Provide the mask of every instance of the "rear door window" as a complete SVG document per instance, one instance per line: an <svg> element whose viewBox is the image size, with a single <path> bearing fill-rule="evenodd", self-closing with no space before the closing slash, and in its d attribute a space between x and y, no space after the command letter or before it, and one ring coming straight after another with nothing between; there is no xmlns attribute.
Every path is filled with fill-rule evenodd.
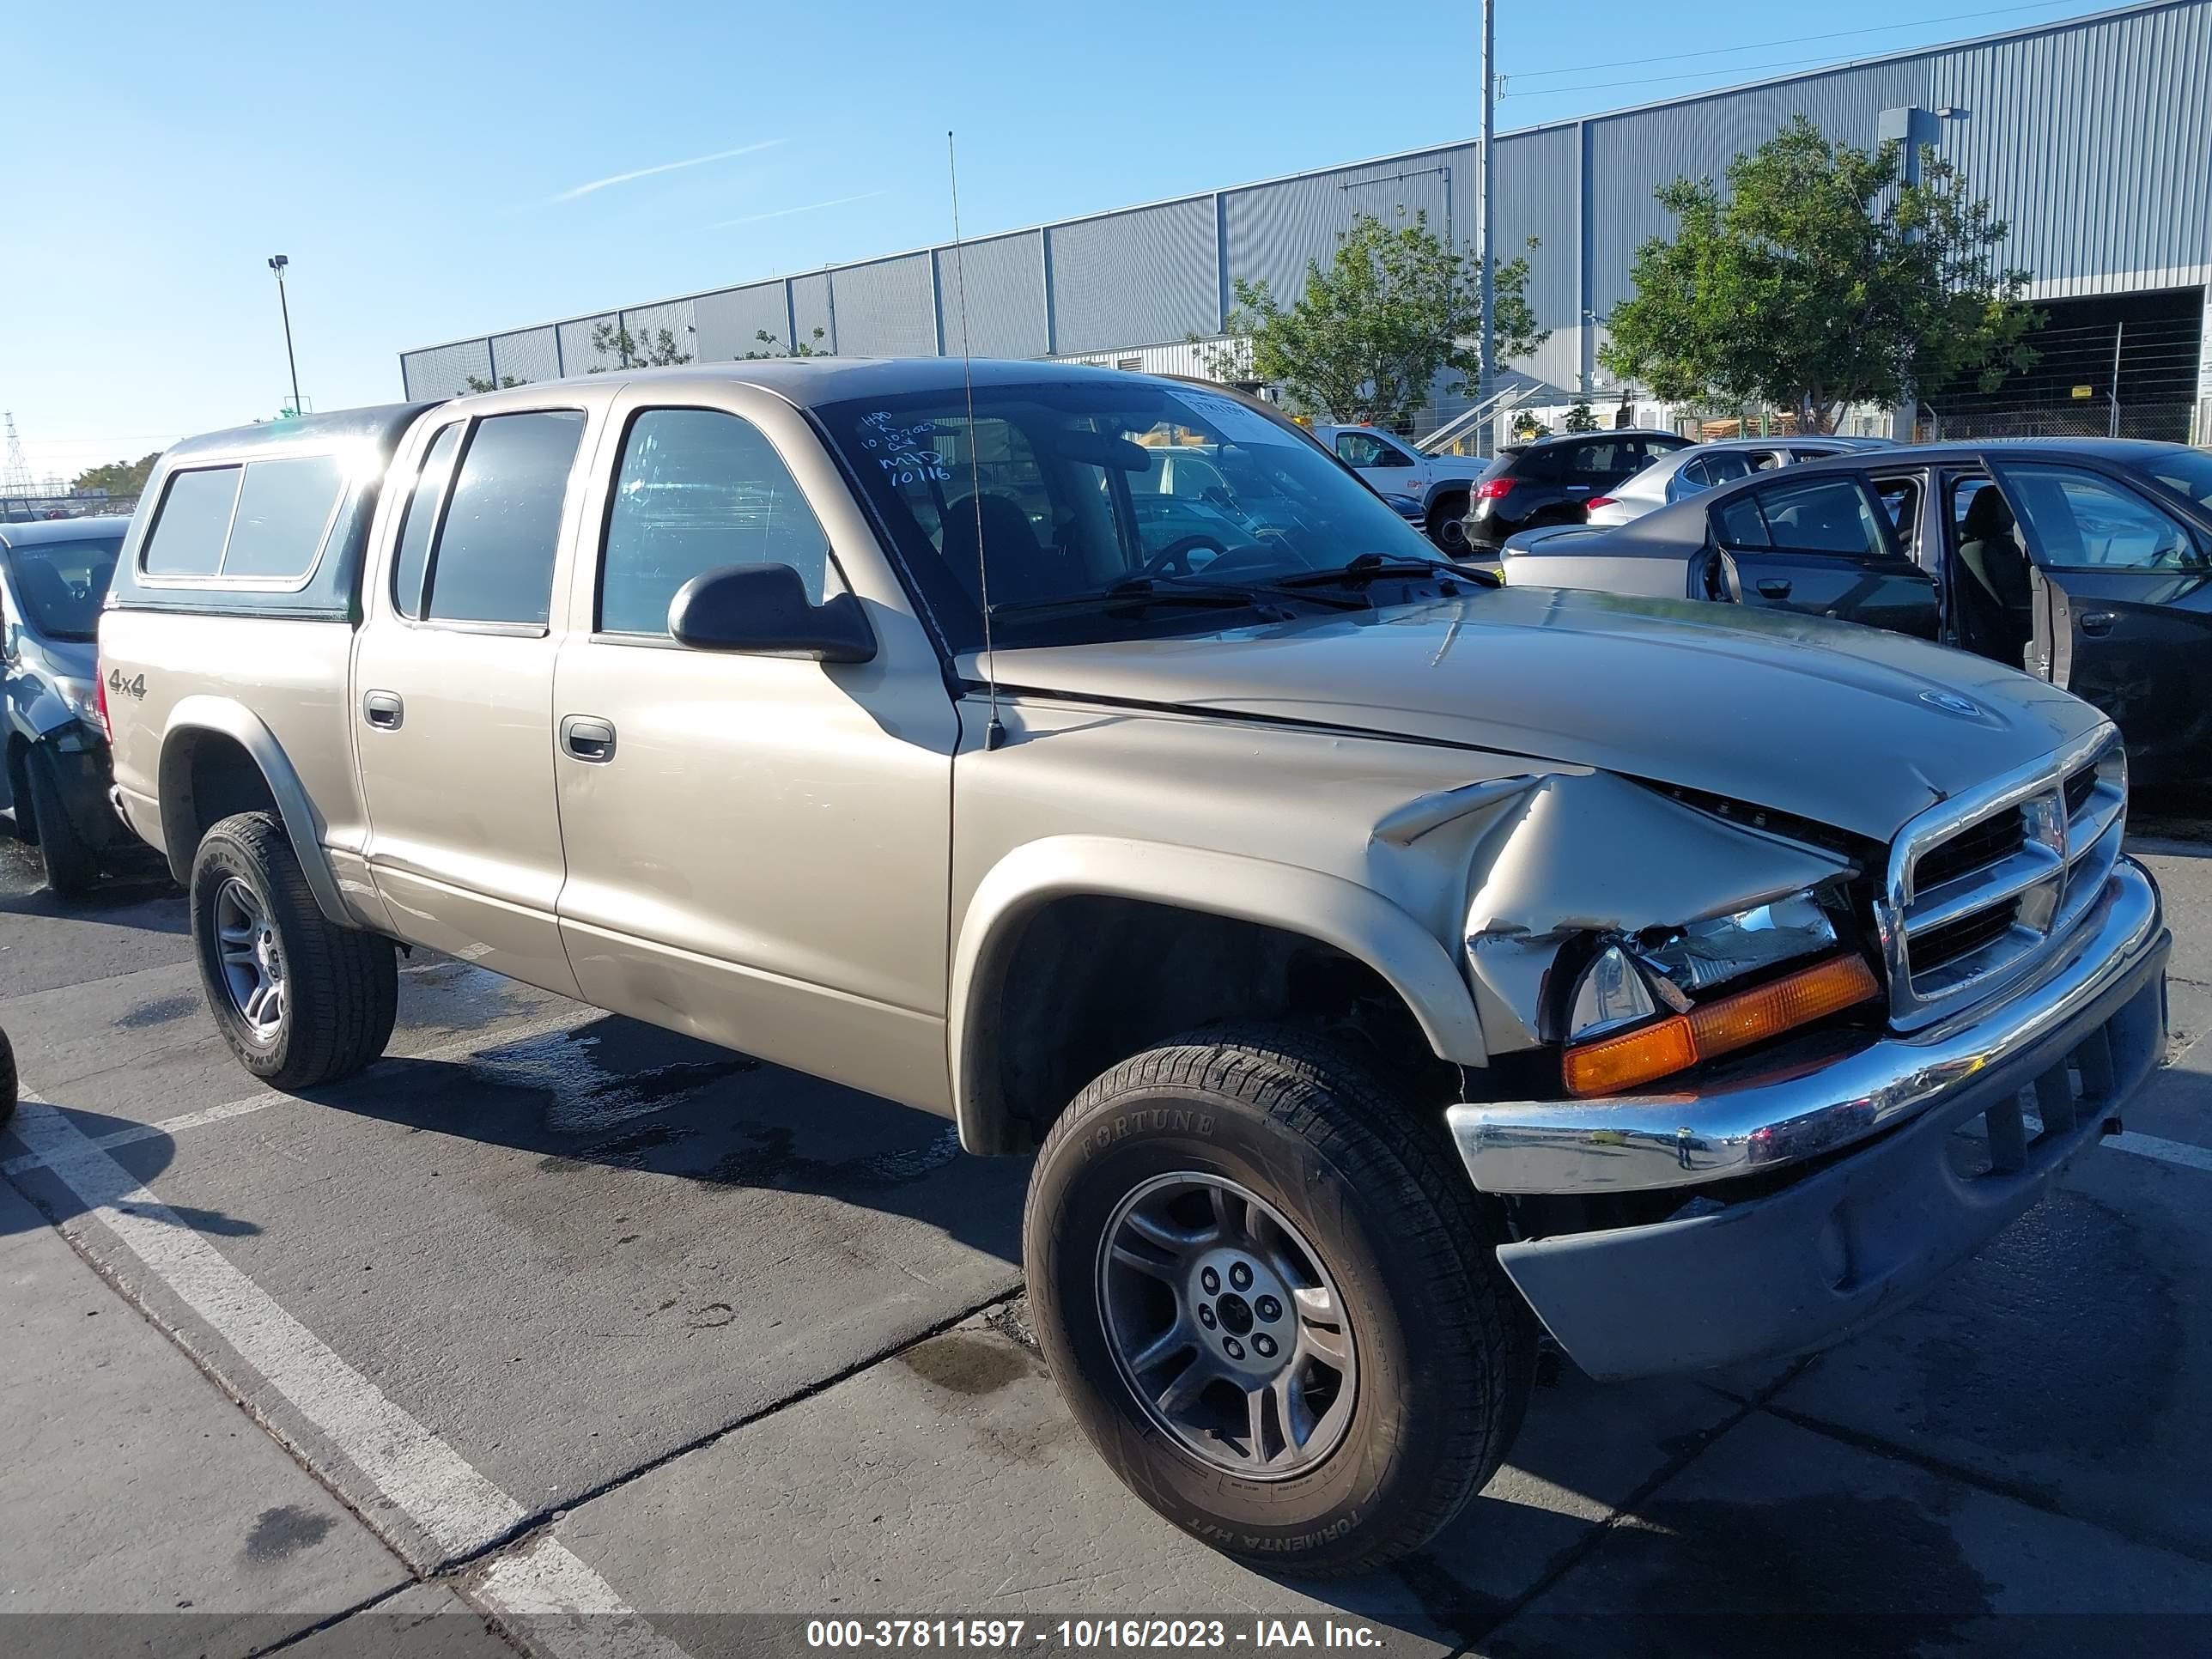
<svg viewBox="0 0 2212 1659"><path fill-rule="evenodd" d="M218 573L239 492L240 468L234 465L180 471L172 475L141 559L141 568L152 576L210 576Z"/></svg>
<svg viewBox="0 0 2212 1659"><path fill-rule="evenodd" d="M1571 483L1598 486L1619 481L1637 469L1631 458L1638 452L1629 441L1607 439L1577 442L1571 447L1565 470Z"/></svg>
<svg viewBox="0 0 2212 1659"><path fill-rule="evenodd" d="M1854 478L1830 477L1778 483L1751 492L1749 497L1765 523L1767 544L1776 550L1863 557L1882 556L1891 552L1886 517Z"/></svg>
<svg viewBox="0 0 2212 1659"><path fill-rule="evenodd" d="M1723 546L1741 548L1766 548L1771 544L1755 495L1747 491L1732 495L1714 506L1712 515L1717 537Z"/></svg>
<svg viewBox="0 0 2212 1659"><path fill-rule="evenodd" d="M1722 451L1686 462L1679 470L1676 476L1681 482L1680 495L1691 494L1750 476L1753 469L1749 457L1741 452Z"/></svg>
<svg viewBox="0 0 2212 1659"><path fill-rule="evenodd" d="M586 422L581 410L543 410L483 417L476 422L460 457L422 581L421 614L426 620L545 626L550 616L552 577L568 486Z"/></svg>

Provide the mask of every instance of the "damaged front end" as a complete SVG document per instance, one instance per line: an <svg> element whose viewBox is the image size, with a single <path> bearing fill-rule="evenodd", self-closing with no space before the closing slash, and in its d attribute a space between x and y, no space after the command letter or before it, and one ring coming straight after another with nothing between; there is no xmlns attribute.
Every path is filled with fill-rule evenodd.
<svg viewBox="0 0 2212 1659"><path fill-rule="evenodd" d="M1499 1262L1565 1351L1600 1378L1698 1369L1823 1346L1900 1304L2035 1201L2067 1162L2106 1129L2164 1052L2166 932L2155 884L2116 849L2119 807L2086 786L2017 805L2018 789L1930 809L1964 847L1995 860L1914 894L1891 851L1750 809L1595 773L1534 777L1485 825L1469 878L1464 962L1494 1054L1446 1118L1474 1186L1499 1200L1510 1226ZM1924 1023L1894 1019L1883 907L1910 918L2007 882L2051 884L2064 926L1985 994ZM2032 833L2069 806L2076 833L2046 849ZM2015 810L2027 840L2008 842Z"/></svg>
<svg viewBox="0 0 2212 1659"><path fill-rule="evenodd" d="M1521 798L1487 825L1470 870L1464 915L1464 961L1492 1055L1531 1057L1505 1066L1525 1087L1574 1097L1612 1094L1682 1072L1879 997L1867 872L1880 852L1814 830L1748 809L1685 798L1607 773L1523 779Z"/></svg>

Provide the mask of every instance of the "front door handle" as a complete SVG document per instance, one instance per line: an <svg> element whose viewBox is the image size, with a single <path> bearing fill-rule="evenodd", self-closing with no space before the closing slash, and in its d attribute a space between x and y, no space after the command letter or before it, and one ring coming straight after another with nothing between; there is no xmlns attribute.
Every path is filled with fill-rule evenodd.
<svg viewBox="0 0 2212 1659"><path fill-rule="evenodd" d="M595 717L572 715L563 718L560 727L562 750L574 759L600 764L612 760L616 746L616 732L611 722Z"/></svg>
<svg viewBox="0 0 2212 1659"><path fill-rule="evenodd" d="M2081 633L2087 635L2103 636L2110 634L2117 619L2116 614L2109 611L2093 611L2079 614L2078 623Z"/></svg>
<svg viewBox="0 0 2212 1659"><path fill-rule="evenodd" d="M362 714L368 725L380 730L398 730L404 721L404 701L398 694L382 690L369 690L362 697Z"/></svg>
<svg viewBox="0 0 2212 1659"><path fill-rule="evenodd" d="M1756 585L1758 591L1764 598L1778 600L1788 598L1792 590L1792 582L1788 580L1768 578L1759 580Z"/></svg>

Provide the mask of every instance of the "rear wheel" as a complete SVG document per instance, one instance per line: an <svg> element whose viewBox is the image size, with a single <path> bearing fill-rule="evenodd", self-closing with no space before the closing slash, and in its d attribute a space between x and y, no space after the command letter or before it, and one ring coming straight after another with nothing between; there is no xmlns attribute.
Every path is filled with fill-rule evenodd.
<svg viewBox="0 0 2212 1659"><path fill-rule="evenodd" d="M1464 521L1470 502L1465 494L1449 494L1439 497L1430 507L1425 526L1431 540L1447 556L1457 559L1467 556L1470 545Z"/></svg>
<svg viewBox="0 0 2212 1659"><path fill-rule="evenodd" d="M1025 1218L1025 1265L1038 1337L1064 1395L1096 1447L1132 1489L1170 1520L1230 1555L1305 1575L1364 1572L1420 1547L1494 1473L1519 1425L1534 1372L1534 1323L1496 1265L1492 1224L1443 1137L1342 1050L1297 1031L1254 1030L1196 1035L1127 1060L1091 1085L1055 1124L1038 1157Z"/></svg>
<svg viewBox="0 0 2212 1659"><path fill-rule="evenodd" d="M30 797L31 815L49 887L58 896L72 897L82 895L95 884L101 871L97 851L80 835L64 803L59 777L52 759L42 749L33 747L26 757L25 769Z"/></svg>
<svg viewBox="0 0 2212 1659"><path fill-rule="evenodd" d="M217 1025L245 1069L280 1090L301 1090L342 1079L362 1070L383 1053L397 1015L397 963L389 939L331 923L319 912L289 838L271 814L249 811L220 820L204 837L193 863L190 890L192 930L205 993Z"/></svg>

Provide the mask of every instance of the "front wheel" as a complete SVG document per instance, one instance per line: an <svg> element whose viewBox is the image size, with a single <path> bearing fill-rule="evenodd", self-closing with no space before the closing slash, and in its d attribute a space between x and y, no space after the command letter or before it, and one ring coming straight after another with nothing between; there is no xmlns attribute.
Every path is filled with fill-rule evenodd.
<svg viewBox="0 0 2212 1659"><path fill-rule="evenodd" d="M1124 1482L1165 1517L1230 1555L1300 1574L1368 1571L1420 1547L1490 1479L1516 1432L1534 1376L1534 1327L1495 1261L1493 1225L1442 1136L1341 1049L1300 1033L1264 1030L1200 1034L1128 1059L1087 1087L1054 1126L1038 1156L1024 1219L1025 1267L1037 1333L1055 1377L1087 1435Z"/></svg>
<svg viewBox="0 0 2212 1659"><path fill-rule="evenodd" d="M359 1072L383 1053L396 1019L398 988L395 953L389 939L331 923L319 910L285 831L270 814L252 811L222 819L204 836L194 860L190 885L191 928L205 993L217 1026L245 1069L278 1089L297 1091L337 1081Z"/></svg>

